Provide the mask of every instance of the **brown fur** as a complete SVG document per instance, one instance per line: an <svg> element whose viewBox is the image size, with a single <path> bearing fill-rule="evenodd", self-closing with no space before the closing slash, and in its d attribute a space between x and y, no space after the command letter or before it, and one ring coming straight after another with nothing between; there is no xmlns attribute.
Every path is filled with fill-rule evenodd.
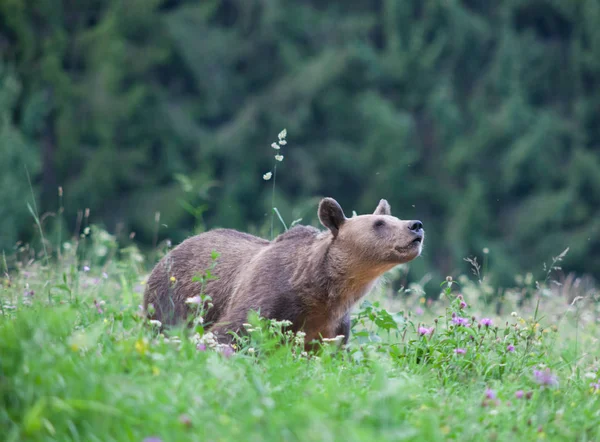
<svg viewBox="0 0 600 442"><path fill-rule="evenodd" d="M379 276L399 264L410 261L418 256L422 249L422 242L415 242L416 238L425 239L419 222L400 220L392 216L388 202L382 199L373 214L346 218L339 204L331 198L324 198L319 205L319 218L328 231L322 232L313 227L296 226L270 242L251 235L228 229L217 229L187 239L174 249L157 264L149 279L144 297L144 309L151 303L155 310L153 317L165 324L172 324L187 317L191 312L185 299L201 294L200 282L192 282L192 278L202 273L212 265L211 251L219 252L216 267L211 272L219 278L208 281L204 287L204 292L211 297L214 305L205 315L205 322L221 340L229 340L227 331L240 331L250 310L258 310L263 317L291 321L293 331L304 330L306 342L323 337L331 338L343 333L346 343L350 332L349 310L372 288Z"/></svg>

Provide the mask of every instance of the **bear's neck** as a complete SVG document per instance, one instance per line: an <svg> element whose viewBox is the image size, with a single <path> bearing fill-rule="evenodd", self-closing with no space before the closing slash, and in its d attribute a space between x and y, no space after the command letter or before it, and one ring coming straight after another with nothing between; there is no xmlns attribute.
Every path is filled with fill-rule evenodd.
<svg viewBox="0 0 600 442"><path fill-rule="evenodd" d="M323 257L320 272L324 272L327 278L327 292L328 302L332 307L337 308L346 312L373 288L380 276L396 265L392 263L378 263L366 261L364 257L354 251L352 252L330 245Z"/></svg>

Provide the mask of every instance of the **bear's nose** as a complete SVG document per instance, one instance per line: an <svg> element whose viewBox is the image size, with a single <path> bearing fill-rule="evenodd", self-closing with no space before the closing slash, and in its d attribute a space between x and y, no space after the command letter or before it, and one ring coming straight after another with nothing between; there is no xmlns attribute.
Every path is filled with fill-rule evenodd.
<svg viewBox="0 0 600 442"><path fill-rule="evenodd" d="M412 220L414 221L409 221L408 227L409 229L410 230L414 232L418 232L423 229L423 224L421 221L417 220Z"/></svg>

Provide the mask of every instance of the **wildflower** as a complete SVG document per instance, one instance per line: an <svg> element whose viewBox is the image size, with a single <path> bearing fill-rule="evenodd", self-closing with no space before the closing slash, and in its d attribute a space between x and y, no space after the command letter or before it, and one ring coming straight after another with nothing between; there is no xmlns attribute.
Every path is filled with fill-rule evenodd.
<svg viewBox="0 0 600 442"><path fill-rule="evenodd" d="M323 338L322 341L325 342L337 342L341 341L344 337L344 335L337 335L336 337L332 338Z"/></svg>
<svg viewBox="0 0 600 442"><path fill-rule="evenodd" d="M466 302L462 301L461 301L459 305L459 308L462 309L466 308L467 306Z"/></svg>
<svg viewBox="0 0 600 442"><path fill-rule="evenodd" d="M103 271L102 276L104 279L108 279L108 275L105 271L104 273Z"/></svg>
<svg viewBox="0 0 600 442"><path fill-rule="evenodd" d="M485 254L489 254L489 248L485 247L487 248L483 248L483 253Z"/></svg>
<svg viewBox="0 0 600 442"><path fill-rule="evenodd" d="M558 380L555 375L551 373L550 369L546 368L544 371L538 370L534 370L534 378L537 383L543 386L554 386L558 385Z"/></svg>
<svg viewBox="0 0 600 442"><path fill-rule="evenodd" d="M456 317L453 317L452 321L455 325L462 326L469 326L469 323L467 318L463 318L458 316L454 316Z"/></svg>
<svg viewBox="0 0 600 442"><path fill-rule="evenodd" d="M185 303L190 304L195 304L197 305L202 303L202 300L200 296L199 295L195 295L197 296L190 297L186 299Z"/></svg>
<svg viewBox="0 0 600 442"><path fill-rule="evenodd" d="M94 300L94 305L97 310L98 314L102 314L103 312L102 308L100 307L106 302L102 301L98 302L97 300Z"/></svg>
<svg viewBox="0 0 600 442"><path fill-rule="evenodd" d="M170 277L170 282L172 282L172 283L176 282L176 278L173 276Z"/></svg>
<svg viewBox="0 0 600 442"><path fill-rule="evenodd" d="M510 343L507 347L507 351L510 352L514 352L515 350L515 346L511 344Z"/></svg>
<svg viewBox="0 0 600 442"><path fill-rule="evenodd" d="M199 351L206 351L207 347L206 344L202 343L198 343L200 344L197 344L196 349Z"/></svg>
<svg viewBox="0 0 600 442"><path fill-rule="evenodd" d="M462 348L458 348L453 351L457 354L465 354L466 352L466 350Z"/></svg>
<svg viewBox="0 0 600 442"><path fill-rule="evenodd" d="M162 325L161 321L157 320L152 319L154 320L149 320L149 324L157 327L161 327Z"/></svg>
<svg viewBox="0 0 600 442"><path fill-rule="evenodd" d="M421 297L419 300L419 301L421 304L425 304L426 301L425 298Z"/></svg>
<svg viewBox="0 0 600 442"><path fill-rule="evenodd" d="M266 181L270 180L272 176L272 172L268 172L263 175L263 179Z"/></svg>
<svg viewBox="0 0 600 442"><path fill-rule="evenodd" d="M273 149L278 150L280 149L280 146L276 143L272 143L271 146Z"/></svg>
<svg viewBox="0 0 600 442"><path fill-rule="evenodd" d="M282 155L275 155L275 157L274 157L277 161L281 162L283 160L284 156Z"/></svg>
<svg viewBox="0 0 600 442"><path fill-rule="evenodd" d="M512 313L511 311L511 316L513 317L517 317L517 312L513 311Z"/></svg>
<svg viewBox="0 0 600 442"><path fill-rule="evenodd" d="M191 427L192 426L192 422L191 418L187 415L185 414L183 414L179 416L179 422L185 426L187 427Z"/></svg>
<svg viewBox="0 0 600 442"><path fill-rule="evenodd" d="M251 348L247 348L249 349L247 350L249 354L255 354L255 349L253 347L249 347Z"/></svg>
<svg viewBox="0 0 600 442"><path fill-rule="evenodd" d="M282 145L286 145L287 143L287 141L283 139L281 140L279 140L279 144Z"/></svg>
<svg viewBox="0 0 600 442"><path fill-rule="evenodd" d="M84 272L88 272L90 271L90 267L86 265L87 266L83 266L83 270Z"/></svg>
<svg viewBox="0 0 600 442"><path fill-rule="evenodd" d="M421 307L417 307L415 310L415 314L419 316L422 315L423 315L424 311Z"/></svg>
<svg viewBox="0 0 600 442"><path fill-rule="evenodd" d="M287 130L284 128L278 135L279 140L285 139L287 135Z"/></svg>
<svg viewBox="0 0 600 442"><path fill-rule="evenodd" d="M221 349L221 353L227 358L231 357L234 353L234 349L229 345L223 345Z"/></svg>
<svg viewBox="0 0 600 442"><path fill-rule="evenodd" d="M146 339L138 339L135 343L135 349L139 354L144 355L147 351L149 347L148 342Z"/></svg>
<svg viewBox="0 0 600 442"><path fill-rule="evenodd" d="M515 397L518 399L522 399L524 395L524 391L523 390L519 390L515 392Z"/></svg>
<svg viewBox="0 0 600 442"><path fill-rule="evenodd" d="M453 280L451 276L447 276L446 279L447 282L452 282L452 280Z"/></svg>
<svg viewBox="0 0 600 442"><path fill-rule="evenodd" d="M481 325L487 327L491 326L492 324L492 320L489 318L483 318L480 322Z"/></svg>
<svg viewBox="0 0 600 442"><path fill-rule="evenodd" d="M485 396L486 398L491 400L496 399L496 394L494 390L487 388L485 392Z"/></svg>
<svg viewBox="0 0 600 442"><path fill-rule="evenodd" d="M584 376L589 379L594 379L596 378L596 374L593 372L586 372Z"/></svg>
<svg viewBox="0 0 600 442"><path fill-rule="evenodd" d="M431 334L433 330L433 328L429 328L423 327L422 326L418 328L418 331L419 335L423 336L429 334Z"/></svg>

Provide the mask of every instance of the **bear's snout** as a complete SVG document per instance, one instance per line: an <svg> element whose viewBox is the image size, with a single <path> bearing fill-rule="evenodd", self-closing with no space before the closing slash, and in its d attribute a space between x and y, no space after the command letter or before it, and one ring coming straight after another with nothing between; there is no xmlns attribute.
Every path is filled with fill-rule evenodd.
<svg viewBox="0 0 600 442"><path fill-rule="evenodd" d="M423 223L421 221L417 220L413 220L408 222L408 229L412 231L413 232L418 232L422 231L423 227Z"/></svg>

